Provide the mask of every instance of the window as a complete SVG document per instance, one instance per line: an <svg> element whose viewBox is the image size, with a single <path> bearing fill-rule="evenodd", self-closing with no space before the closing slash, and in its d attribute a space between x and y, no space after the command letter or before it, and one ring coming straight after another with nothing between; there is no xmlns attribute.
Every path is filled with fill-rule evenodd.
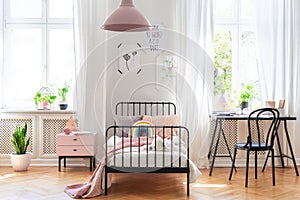
<svg viewBox="0 0 300 200"><path fill-rule="evenodd" d="M214 42L215 56L215 94L225 94L231 101L235 101L233 106L237 106L238 99L237 95L241 85L250 82L254 83L258 91L258 76L256 58L256 42L255 19L255 5L253 0L215 0L215 8L216 18Z"/></svg>
<svg viewBox="0 0 300 200"><path fill-rule="evenodd" d="M64 82L75 81L74 45L73 34L73 0L4 0L3 10L4 14L3 55L3 67L1 77L2 91L0 96L2 103L2 108L35 108L33 98L38 90L44 86L54 85L54 88L63 86Z"/></svg>

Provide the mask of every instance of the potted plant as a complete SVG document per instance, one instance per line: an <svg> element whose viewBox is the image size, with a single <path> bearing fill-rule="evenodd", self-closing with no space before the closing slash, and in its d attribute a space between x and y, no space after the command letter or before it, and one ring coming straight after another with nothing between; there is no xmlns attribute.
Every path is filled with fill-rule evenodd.
<svg viewBox="0 0 300 200"><path fill-rule="evenodd" d="M49 88L47 87L42 87L36 94L34 97L34 102L37 107L38 110L50 110L57 97L58 96L53 95L53 94Z"/></svg>
<svg viewBox="0 0 300 200"><path fill-rule="evenodd" d="M70 87L68 83L65 82L64 86L62 88L58 88L58 94L61 98L61 101L59 102L59 106L61 110L66 110L68 106L68 104L66 100L66 96L69 91Z"/></svg>
<svg viewBox="0 0 300 200"><path fill-rule="evenodd" d="M27 123L24 124L26 125L22 128L19 126L17 126L13 134L13 136L11 139L11 141L14 147L15 151L15 152L11 154L11 160L12 166L15 171L26 171L28 168L30 163L31 155L31 154L27 152L27 147L29 146L30 142L30 138L26 138L27 130Z"/></svg>
<svg viewBox="0 0 300 200"><path fill-rule="evenodd" d="M248 108L249 106L249 102L250 102L257 96L257 92L255 88L253 83L250 82L246 84L242 84L241 91L240 90L240 95L239 104L240 102L241 109Z"/></svg>

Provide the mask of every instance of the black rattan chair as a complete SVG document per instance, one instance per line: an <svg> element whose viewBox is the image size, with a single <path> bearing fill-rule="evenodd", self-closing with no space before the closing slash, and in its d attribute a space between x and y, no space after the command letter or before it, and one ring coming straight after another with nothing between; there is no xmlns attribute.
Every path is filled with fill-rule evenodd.
<svg viewBox="0 0 300 200"><path fill-rule="evenodd" d="M229 180L231 180L236 158L237 150L242 150L247 151L246 162L246 168L245 187L248 187L248 180L249 160L249 156L251 151L253 151L255 156L255 179L257 179L257 151L270 151L272 159L272 171L273 185L275 185L275 179L274 156L274 139L276 136L279 123L278 124L279 112L277 109L271 108L261 108L251 112L248 118L248 133L247 142L241 143L237 143L235 146L233 156L233 161L229 177ZM261 122L263 120L267 120L271 123L264 123L264 130L268 130L265 135L263 129L262 131Z"/></svg>

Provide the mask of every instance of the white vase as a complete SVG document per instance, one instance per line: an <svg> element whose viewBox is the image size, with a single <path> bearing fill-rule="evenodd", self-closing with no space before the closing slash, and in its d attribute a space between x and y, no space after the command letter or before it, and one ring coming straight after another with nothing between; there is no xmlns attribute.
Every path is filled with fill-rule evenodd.
<svg viewBox="0 0 300 200"><path fill-rule="evenodd" d="M12 153L11 156L11 163L14 170L15 171L26 171L28 168L30 163L31 157L31 153L21 154Z"/></svg>

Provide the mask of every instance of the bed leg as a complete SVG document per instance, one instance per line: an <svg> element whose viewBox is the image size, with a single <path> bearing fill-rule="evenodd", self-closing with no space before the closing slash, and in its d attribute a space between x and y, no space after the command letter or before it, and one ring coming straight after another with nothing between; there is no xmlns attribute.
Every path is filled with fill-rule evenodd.
<svg viewBox="0 0 300 200"><path fill-rule="evenodd" d="M104 179L105 183L105 195L107 195L107 180L108 182L107 178L107 174L106 169L104 173L105 173L105 181Z"/></svg>
<svg viewBox="0 0 300 200"><path fill-rule="evenodd" d="M189 177L189 173L187 173L187 196L190 196L190 184Z"/></svg>

